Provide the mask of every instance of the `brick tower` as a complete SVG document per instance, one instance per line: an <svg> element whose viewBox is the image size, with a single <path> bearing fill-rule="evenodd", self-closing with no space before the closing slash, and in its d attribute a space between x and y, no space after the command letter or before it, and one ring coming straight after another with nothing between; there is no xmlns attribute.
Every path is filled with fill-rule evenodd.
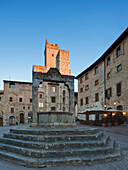
<svg viewBox="0 0 128 170"><path fill-rule="evenodd" d="M50 68L57 68L62 75L69 75L71 74L71 70L69 68L69 51L63 50L60 49L58 45L59 44L49 43L47 39L46 40L46 44L44 53L45 57L45 66L39 66L35 65L33 66L33 70L34 72L38 72L47 73Z"/></svg>

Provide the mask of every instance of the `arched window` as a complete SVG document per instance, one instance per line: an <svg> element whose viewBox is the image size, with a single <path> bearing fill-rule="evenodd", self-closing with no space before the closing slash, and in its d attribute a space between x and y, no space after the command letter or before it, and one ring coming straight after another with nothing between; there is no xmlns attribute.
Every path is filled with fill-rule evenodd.
<svg viewBox="0 0 128 170"><path fill-rule="evenodd" d="M122 105L118 105L117 108L117 110L123 110L123 106Z"/></svg>
<svg viewBox="0 0 128 170"><path fill-rule="evenodd" d="M111 110L113 108L110 107L108 108L107 109L107 110Z"/></svg>

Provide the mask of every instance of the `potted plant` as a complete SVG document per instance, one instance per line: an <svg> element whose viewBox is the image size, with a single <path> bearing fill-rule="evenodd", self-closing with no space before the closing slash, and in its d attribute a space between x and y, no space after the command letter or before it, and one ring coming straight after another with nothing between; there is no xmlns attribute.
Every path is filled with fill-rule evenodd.
<svg viewBox="0 0 128 170"><path fill-rule="evenodd" d="M125 116L121 117L123 118L123 123L126 124L127 124L127 117Z"/></svg>
<svg viewBox="0 0 128 170"><path fill-rule="evenodd" d="M105 127L107 122L107 118L106 117L102 117L102 127Z"/></svg>
<svg viewBox="0 0 128 170"><path fill-rule="evenodd" d="M112 124L112 120L111 116L108 116L107 119L107 124L110 128Z"/></svg>
<svg viewBox="0 0 128 170"><path fill-rule="evenodd" d="M118 114L115 114L113 117L114 126L118 126Z"/></svg>

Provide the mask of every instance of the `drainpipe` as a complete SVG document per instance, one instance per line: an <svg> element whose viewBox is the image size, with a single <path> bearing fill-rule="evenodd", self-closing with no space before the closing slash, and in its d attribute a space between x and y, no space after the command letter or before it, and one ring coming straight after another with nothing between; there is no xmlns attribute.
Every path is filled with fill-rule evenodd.
<svg viewBox="0 0 128 170"><path fill-rule="evenodd" d="M106 95L105 91L106 93L106 72L105 61L105 57L104 60L104 105L106 105L106 98L105 93ZM106 111L106 106L105 109Z"/></svg>

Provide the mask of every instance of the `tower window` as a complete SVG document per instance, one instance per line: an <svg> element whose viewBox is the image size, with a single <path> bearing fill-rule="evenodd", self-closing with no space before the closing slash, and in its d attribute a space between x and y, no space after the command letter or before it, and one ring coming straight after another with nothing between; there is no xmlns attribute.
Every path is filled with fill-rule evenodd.
<svg viewBox="0 0 128 170"><path fill-rule="evenodd" d="M54 54L52 54L52 57L54 57Z"/></svg>
<svg viewBox="0 0 128 170"><path fill-rule="evenodd" d="M22 88L22 86L23 85L19 84L19 88Z"/></svg>
<svg viewBox="0 0 128 170"><path fill-rule="evenodd" d="M10 83L9 86L9 88L15 88L15 83Z"/></svg>
<svg viewBox="0 0 128 170"><path fill-rule="evenodd" d="M11 96L9 99L9 100L11 103L13 99L12 98Z"/></svg>

